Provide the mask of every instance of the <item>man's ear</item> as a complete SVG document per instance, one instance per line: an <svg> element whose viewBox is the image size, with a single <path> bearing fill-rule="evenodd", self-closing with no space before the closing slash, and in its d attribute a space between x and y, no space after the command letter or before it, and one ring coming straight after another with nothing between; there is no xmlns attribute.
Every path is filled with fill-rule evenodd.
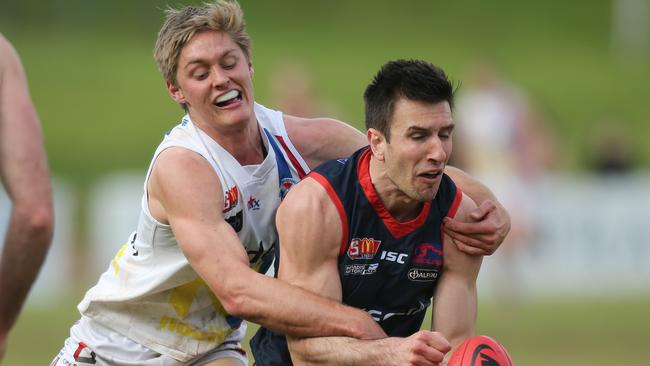
<svg viewBox="0 0 650 366"><path fill-rule="evenodd" d="M386 142L385 136L379 131L373 128L369 128L367 132L367 137L369 145L374 156L380 161L384 161L384 153Z"/></svg>
<svg viewBox="0 0 650 366"><path fill-rule="evenodd" d="M251 80L253 78L254 74L254 69L253 65L251 61L249 61L248 63L249 71L251 76Z"/></svg>
<svg viewBox="0 0 650 366"><path fill-rule="evenodd" d="M185 104L186 102L184 95L180 87L173 85L170 81L166 81L166 86L171 96L177 103L181 104Z"/></svg>

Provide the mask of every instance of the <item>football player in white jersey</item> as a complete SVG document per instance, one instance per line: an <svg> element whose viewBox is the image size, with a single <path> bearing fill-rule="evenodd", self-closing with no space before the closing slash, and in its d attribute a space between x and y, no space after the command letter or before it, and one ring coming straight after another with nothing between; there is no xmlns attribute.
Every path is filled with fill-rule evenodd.
<svg viewBox="0 0 650 366"><path fill-rule="evenodd" d="M273 221L274 212L287 189L308 170L330 159L346 156L367 143L364 135L348 125L332 119L304 119L269 110L255 103L252 82L253 66L250 54L250 41L240 7L235 1L218 0L213 3L169 11L156 43L155 57L172 98L182 106L187 114L165 139L156 152L146 179L140 219L137 231L119 252L96 286L89 290L79 307L82 316L52 365L243 365L247 362L239 344L245 333L244 318L279 332L302 337L336 335L367 339L385 337L384 333L367 313L315 295L262 274L277 242ZM459 186L481 206L474 213L476 223L451 222L449 226L465 242L464 250L481 254L492 253L509 231L509 218L487 188L458 171L450 172Z"/></svg>

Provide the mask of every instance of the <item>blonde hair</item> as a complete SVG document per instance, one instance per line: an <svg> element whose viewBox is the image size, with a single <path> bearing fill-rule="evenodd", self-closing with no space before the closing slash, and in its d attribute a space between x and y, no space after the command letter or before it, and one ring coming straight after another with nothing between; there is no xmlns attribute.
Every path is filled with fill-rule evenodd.
<svg viewBox="0 0 650 366"><path fill-rule="evenodd" d="M249 61L250 59L251 40L246 30L246 25L240 5L234 0L217 0L211 3L205 3L201 6L189 6L179 9L167 8L165 21L159 32L154 51L154 57L165 80L169 81L172 85L177 86L176 74L181 51L187 42L198 32L204 30L212 30L227 33L241 49Z"/></svg>

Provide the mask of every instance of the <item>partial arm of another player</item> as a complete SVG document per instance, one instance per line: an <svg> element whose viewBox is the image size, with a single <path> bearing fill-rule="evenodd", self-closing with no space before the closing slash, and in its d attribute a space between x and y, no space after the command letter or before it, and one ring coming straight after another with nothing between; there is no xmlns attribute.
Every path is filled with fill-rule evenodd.
<svg viewBox="0 0 650 366"><path fill-rule="evenodd" d="M458 187L479 205L464 220L450 219L445 219L445 233L452 237L460 250L469 254L480 255L490 255L494 253L510 231L510 218L508 213L488 187L470 176L461 170L451 166L447 166L444 172L454 180Z"/></svg>
<svg viewBox="0 0 650 366"><path fill-rule="evenodd" d="M334 159L347 157L357 150L368 144L366 136L352 126L338 120L327 118L302 118L288 115L284 115L285 125L289 136L292 142L310 168L312 169L325 162Z"/></svg>
<svg viewBox="0 0 650 366"><path fill-rule="evenodd" d="M336 208L329 198L324 188L313 179L307 178L294 187L285 199L278 212L276 220L281 244L279 278L292 284L338 301L343 298L338 269L338 258L343 232L341 219ZM423 330L408 338L399 338L393 337L368 341L345 337L320 337L308 338L286 337L294 365L392 365L396 366L413 365L435 365L442 360L443 356L450 344L439 334Z"/></svg>
<svg viewBox="0 0 650 366"><path fill-rule="evenodd" d="M328 335L345 335L363 338L383 337L383 331L362 311L344 306L255 271L249 267L248 255L234 230L223 218L222 211L224 204L220 181L206 160L194 152L181 148L171 148L162 152L156 160L149 183L149 207L158 219L171 225L180 247L191 265L213 291L229 314L249 320L279 332L301 336Z"/></svg>
<svg viewBox="0 0 650 366"><path fill-rule="evenodd" d="M434 300L432 320L432 330L440 332L448 339L454 349L468 338L474 335L477 312L477 296L476 283L482 260L482 256L474 256L461 251L453 243L453 238L446 236L443 248L444 261L442 275L434 296ZM464 220L476 207L475 203L464 194L461 203L456 215L457 219Z"/></svg>
<svg viewBox="0 0 650 366"><path fill-rule="evenodd" d="M18 57L11 45L0 34L0 175L3 184L12 203L11 215L4 242L4 247L0 264L0 360L5 340L17 317L32 284L36 278L49 248L53 230L53 213L50 183L40 123L28 92L27 81Z"/></svg>
<svg viewBox="0 0 650 366"><path fill-rule="evenodd" d="M460 249L470 254L487 255L494 253L510 230L510 219L508 213L489 189L484 185L457 168L447 166L445 171L467 195L479 204L466 221L450 220L446 226L446 232L455 239ZM308 165L312 169L326 161L339 158L347 157L360 148L368 144L366 136L348 124L333 119L323 118L308 119L285 115L284 119L289 137Z"/></svg>

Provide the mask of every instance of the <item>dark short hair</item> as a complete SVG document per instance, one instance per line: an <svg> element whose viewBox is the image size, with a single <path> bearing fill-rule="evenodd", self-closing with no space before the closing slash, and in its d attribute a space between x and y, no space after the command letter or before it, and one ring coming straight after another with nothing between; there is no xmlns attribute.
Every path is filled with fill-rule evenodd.
<svg viewBox="0 0 650 366"><path fill-rule="evenodd" d="M396 101L403 97L410 100L431 103L437 103L443 101L447 101L453 110L455 88L442 69L428 62L420 60L398 60L385 63L364 92L365 110L365 124L367 129L372 128L376 129L383 133L389 143L390 141L390 126Z"/></svg>

